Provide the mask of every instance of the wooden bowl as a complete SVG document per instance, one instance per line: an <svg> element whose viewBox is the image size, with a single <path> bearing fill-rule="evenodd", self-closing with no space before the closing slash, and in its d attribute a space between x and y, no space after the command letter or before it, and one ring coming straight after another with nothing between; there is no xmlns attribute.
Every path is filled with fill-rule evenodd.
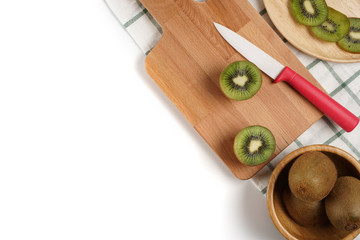
<svg viewBox="0 0 360 240"><path fill-rule="evenodd" d="M288 214L284 206L282 199L282 191L288 188L288 173L291 166L298 156L306 152L313 151L320 151L328 155L333 160L338 171L338 176L353 176L360 179L360 162L351 155L343 150L332 146L324 145L311 145L296 150L291 153L281 160L274 170L270 178L267 191L267 204L270 216L275 226L286 239L297 240L337 240L341 239L346 240L354 239L360 232L360 229L350 233L335 229L329 222L320 227L304 227L296 223Z"/></svg>

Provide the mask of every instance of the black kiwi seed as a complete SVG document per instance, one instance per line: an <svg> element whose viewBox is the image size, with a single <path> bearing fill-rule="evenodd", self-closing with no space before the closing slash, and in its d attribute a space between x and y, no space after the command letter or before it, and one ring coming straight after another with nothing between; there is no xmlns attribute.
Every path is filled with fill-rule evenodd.
<svg viewBox="0 0 360 240"><path fill-rule="evenodd" d="M311 27L311 31L315 34L314 35L323 40L330 42L336 42L340 40L345 37L345 36L348 32L350 27L350 22L347 16L340 12L334 9L329 7L328 10L328 16L326 20L321 24L320 25Z"/></svg>
<svg viewBox="0 0 360 240"><path fill-rule="evenodd" d="M294 15L295 20L301 24L309 26L316 26L320 24L326 20L328 13L328 8L326 3L325 0L291 0L290 5L291 10L293 17Z"/></svg>
<svg viewBox="0 0 360 240"><path fill-rule="evenodd" d="M360 53L360 18L349 18L350 23L350 27L348 32L346 36L343 39L339 40L338 45L343 49L350 52L356 53Z"/></svg>
<svg viewBox="0 0 360 240"><path fill-rule="evenodd" d="M227 66L222 72L220 76L220 86L224 94L229 98L235 100L244 100L248 99L252 97L257 93L260 88L262 84L262 78L261 71L252 63L248 61L236 61Z"/></svg>
<svg viewBox="0 0 360 240"><path fill-rule="evenodd" d="M235 138L234 145L234 151L236 156L239 161L247 165L257 165L262 163L266 161L271 157L275 150L276 145L274 137L270 130L262 126L257 125L253 125L245 128L240 131Z"/></svg>

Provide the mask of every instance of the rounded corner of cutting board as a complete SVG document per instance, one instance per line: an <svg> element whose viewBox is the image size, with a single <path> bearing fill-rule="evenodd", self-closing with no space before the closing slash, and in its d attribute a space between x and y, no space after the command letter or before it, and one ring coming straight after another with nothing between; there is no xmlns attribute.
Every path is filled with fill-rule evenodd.
<svg viewBox="0 0 360 240"><path fill-rule="evenodd" d="M150 65L149 61L151 61L150 58L151 60L151 55L152 49L151 51L146 57L145 56L144 67L148 75L149 73L149 65Z"/></svg>
<svg viewBox="0 0 360 240"><path fill-rule="evenodd" d="M242 181L250 180L253 176L253 174L249 175L245 175L245 176L242 174L238 174L234 172L233 171L234 176L238 179Z"/></svg>
<svg viewBox="0 0 360 240"><path fill-rule="evenodd" d="M249 180L253 177L267 164L272 161L273 158L271 158L271 159L262 164L250 166L251 165L243 165L242 163L240 167L239 167L233 168L235 167L229 167L233 175L240 180L247 181L245 180ZM246 167L246 170L242 169L240 169L244 167Z"/></svg>
<svg viewBox="0 0 360 240"><path fill-rule="evenodd" d="M163 32L161 37L155 45L151 49L147 54L145 58L145 64L144 62L146 72L149 73L150 66L152 61L157 58L157 54L156 53L158 50L158 48L161 48L162 43L164 40L164 32Z"/></svg>
<svg viewBox="0 0 360 240"><path fill-rule="evenodd" d="M145 58L144 65L145 70L148 75L151 76L150 74L150 70L152 67L152 62L154 58L157 58L154 56L156 52L156 45L157 47L159 43L157 43L150 51L146 56Z"/></svg>
<svg viewBox="0 0 360 240"><path fill-rule="evenodd" d="M243 172L242 172L231 169L230 169L232 173L237 179L245 181L245 180L249 180L252 176L252 174L246 174L245 176Z"/></svg>

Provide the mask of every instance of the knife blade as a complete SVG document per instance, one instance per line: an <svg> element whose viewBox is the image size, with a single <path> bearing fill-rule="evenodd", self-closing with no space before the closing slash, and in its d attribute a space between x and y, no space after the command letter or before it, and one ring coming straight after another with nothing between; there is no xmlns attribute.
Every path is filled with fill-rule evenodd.
<svg viewBox="0 0 360 240"><path fill-rule="evenodd" d="M329 96L293 70L287 66L283 65L265 52L235 32L224 26L214 22L215 27L222 37L238 52L249 61L256 65L258 68L271 78L274 79L274 83L285 81L327 116L331 119L347 132L351 131L359 124L359 118L352 113Z"/></svg>

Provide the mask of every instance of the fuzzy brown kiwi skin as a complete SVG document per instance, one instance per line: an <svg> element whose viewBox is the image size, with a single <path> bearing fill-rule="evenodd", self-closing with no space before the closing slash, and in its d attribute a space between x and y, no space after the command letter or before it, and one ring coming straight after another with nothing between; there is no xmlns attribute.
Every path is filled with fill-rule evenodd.
<svg viewBox="0 0 360 240"><path fill-rule="evenodd" d="M311 151L303 154L296 159L294 163L291 167L289 171L288 180L291 191L296 197L304 201L319 201L325 198L330 192L336 181L337 177L337 171L335 165L329 157L323 153L318 151Z"/></svg>
<svg viewBox="0 0 360 240"><path fill-rule="evenodd" d="M291 218L297 223L302 226L307 227L312 227L319 226L323 225L328 222L325 210L325 205L324 200L315 202L306 202L301 200L297 198L291 193L290 189L285 189L282 196L285 207Z"/></svg>
<svg viewBox="0 0 360 240"><path fill-rule="evenodd" d="M344 177L339 177L334 187L330 193L325 200L325 205L326 213L332 225L336 228L340 230L344 230L350 232L354 231L360 228L360 180L354 177L348 176L342 176Z"/></svg>

